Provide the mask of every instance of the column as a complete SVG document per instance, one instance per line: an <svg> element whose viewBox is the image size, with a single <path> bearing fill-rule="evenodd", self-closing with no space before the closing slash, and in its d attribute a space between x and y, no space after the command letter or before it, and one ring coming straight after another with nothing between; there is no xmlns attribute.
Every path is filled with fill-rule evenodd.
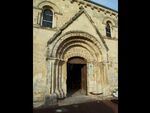
<svg viewBox="0 0 150 113"><path fill-rule="evenodd" d="M48 59L47 64L47 70L46 83L46 89L45 94L48 95L50 94L51 86L51 66L52 68L51 64L52 65L50 61Z"/></svg>
<svg viewBox="0 0 150 113"><path fill-rule="evenodd" d="M65 95L62 87L63 85L63 79L62 68L62 64L65 62L61 61L60 60L59 67L59 89L60 93L59 98L64 98Z"/></svg>
<svg viewBox="0 0 150 113"><path fill-rule="evenodd" d="M48 71L46 81L46 88L45 101L44 105L46 106L50 105L54 105L57 104L57 96L54 92L54 72L55 68L54 63L55 65L55 59L51 58L48 58L47 61L47 69Z"/></svg>
<svg viewBox="0 0 150 113"><path fill-rule="evenodd" d="M57 96L57 98L63 98L64 97L64 93L62 87L63 84L61 83L63 82L62 79L63 79L62 76L62 63L64 62L59 59L57 59L55 63L55 76L54 76L55 78L55 82L54 91Z"/></svg>
<svg viewBox="0 0 150 113"><path fill-rule="evenodd" d="M39 27L41 24L42 11L43 10L38 10L37 17L37 22L36 22Z"/></svg>
<svg viewBox="0 0 150 113"><path fill-rule="evenodd" d="M110 86L109 88L108 77L108 62L104 61L102 62L103 68L103 88L102 86L103 90L103 95L104 97L109 95L109 90Z"/></svg>
<svg viewBox="0 0 150 113"><path fill-rule="evenodd" d="M92 62L88 62L87 65L87 90L88 94L91 92L93 92L93 87L94 89L93 85L95 84L93 78L94 80L94 66Z"/></svg>
<svg viewBox="0 0 150 113"><path fill-rule="evenodd" d="M59 84L59 60L57 58L56 61L54 65L55 65L55 70L54 68L55 73L54 80L54 92L58 97L59 95L59 88L58 90Z"/></svg>
<svg viewBox="0 0 150 113"><path fill-rule="evenodd" d="M99 62L95 62L95 66L96 80L96 93L98 94L102 94L103 90L102 92L102 81L101 83L102 79L101 81L102 77L101 71L100 64Z"/></svg>

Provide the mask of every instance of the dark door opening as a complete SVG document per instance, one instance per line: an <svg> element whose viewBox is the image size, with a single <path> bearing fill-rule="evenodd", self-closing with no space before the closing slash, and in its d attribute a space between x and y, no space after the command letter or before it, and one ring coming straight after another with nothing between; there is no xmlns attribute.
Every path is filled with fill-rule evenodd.
<svg viewBox="0 0 150 113"><path fill-rule="evenodd" d="M73 59L71 63L71 61L67 63L67 96L70 96L74 94L76 95L77 94L82 94L86 95L87 84L86 73L86 64L84 64L80 62L81 63L77 62L73 62L76 60Z"/></svg>

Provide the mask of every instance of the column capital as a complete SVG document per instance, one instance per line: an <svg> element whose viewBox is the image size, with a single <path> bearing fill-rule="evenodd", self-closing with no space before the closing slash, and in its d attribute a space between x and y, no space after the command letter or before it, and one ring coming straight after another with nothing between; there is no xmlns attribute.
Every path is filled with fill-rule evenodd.
<svg viewBox="0 0 150 113"><path fill-rule="evenodd" d="M67 62L63 59L52 57L47 57L46 60L54 60L56 61Z"/></svg>

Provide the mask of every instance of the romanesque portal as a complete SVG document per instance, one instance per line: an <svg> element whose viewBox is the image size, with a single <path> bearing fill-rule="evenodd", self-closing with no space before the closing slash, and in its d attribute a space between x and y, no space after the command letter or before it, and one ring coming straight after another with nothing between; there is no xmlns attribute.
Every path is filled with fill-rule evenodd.
<svg viewBox="0 0 150 113"><path fill-rule="evenodd" d="M92 95L99 94L105 98L102 99L106 99L111 97L113 92L118 86L118 12L109 8L104 7L100 4L94 3L90 1L84 0L33 0L33 103L35 108L43 104L50 105L58 103L58 99L63 99L69 96L74 92L79 91L83 95L88 95L89 98Z"/></svg>
<svg viewBox="0 0 150 113"><path fill-rule="evenodd" d="M59 36L53 40L53 39L49 40L48 44L47 59L48 66L47 83L47 95L52 94L56 94L58 98L63 98L67 96L70 90L73 90L80 89L82 94L89 95L91 92L96 93L103 93L102 89L107 83L107 78L106 74L107 70L107 64L106 66L107 60L107 51L103 43L101 43L93 36L87 33L78 31L71 31L73 32L68 32L61 36ZM73 72L77 68L76 72ZM78 75L72 75L74 74L72 73L76 74ZM76 80L72 79L74 78L78 80ZM71 78L69 77L72 76Z"/></svg>

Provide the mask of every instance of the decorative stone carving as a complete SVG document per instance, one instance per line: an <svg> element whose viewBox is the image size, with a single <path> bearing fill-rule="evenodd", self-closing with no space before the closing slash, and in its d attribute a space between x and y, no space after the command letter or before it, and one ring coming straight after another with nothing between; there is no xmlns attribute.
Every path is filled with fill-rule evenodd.
<svg viewBox="0 0 150 113"><path fill-rule="evenodd" d="M55 0L48 0L41 2L43 0L35 0L34 5L34 15L33 19L38 17L37 11L38 12L42 11L42 6L46 5L50 5L54 10L54 20L57 20L59 22L57 24L59 29L51 30L53 29L44 29L38 25L34 26L34 50L33 55L34 59L33 63L34 67L33 66L34 71L33 76L34 81L33 85L34 89L33 91L33 95L34 102L43 102L45 106L53 105L57 103L57 99L65 98L67 94L67 83L66 85L67 77L67 67L68 59L75 57L80 57L85 59L86 71L87 79L86 77L87 87L87 92L90 96L90 92L103 94L103 96L107 98L106 96L111 94L112 89L117 86L118 69L117 64L118 64L116 56L117 50L116 52L117 47L116 42L119 40L111 39L113 40L105 39L104 35L106 34L103 31L105 28L104 24L102 24L102 20L105 18L104 11L110 19L112 19L114 26L117 19L113 16L117 15L116 12L111 11L107 12L108 9L82 0L78 6L77 2L81 0L73 0L69 2L68 0L59 1ZM117 37L117 25L115 31L115 34L111 37ZM86 19L85 23L80 23L82 19ZM100 14L100 18L95 18L99 16L95 14ZM62 8L63 14L59 13ZM84 9L85 5L88 8ZM37 22L41 20L40 19L35 21ZM65 5L69 5L66 8ZM93 18L93 13L95 16ZM93 10L90 9L93 8Z"/></svg>

